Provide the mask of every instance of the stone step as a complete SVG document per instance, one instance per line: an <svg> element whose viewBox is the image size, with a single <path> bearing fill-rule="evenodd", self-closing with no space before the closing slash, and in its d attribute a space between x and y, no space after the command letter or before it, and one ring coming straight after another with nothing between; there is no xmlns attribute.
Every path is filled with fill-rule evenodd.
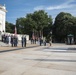
<svg viewBox="0 0 76 75"><path fill-rule="evenodd" d="M0 41L0 47L3 46L7 46L9 45L5 43Z"/></svg>

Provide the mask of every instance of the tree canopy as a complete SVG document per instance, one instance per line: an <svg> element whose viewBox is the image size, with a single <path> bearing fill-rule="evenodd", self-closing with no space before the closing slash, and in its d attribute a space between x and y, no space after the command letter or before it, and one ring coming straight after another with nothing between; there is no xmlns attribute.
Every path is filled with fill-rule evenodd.
<svg viewBox="0 0 76 75"><path fill-rule="evenodd" d="M16 21L16 25L18 30L18 33L22 34L26 34L24 33L29 34L30 34L31 37L33 32L35 33L33 34L39 34L37 35L42 36L44 32L43 29L49 26L51 27L52 25L52 18L53 17L49 16L48 15L45 11L41 10L37 11L36 11L33 13L27 14L26 17L20 18L19 17ZM48 27L48 29L49 29L49 28Z"/></svg>
<svg viewBox="0 0 76 75"><path fill-rule="evenodd" d="M61 12L56 16L54 25L53 30L54 37L57 41L64 42L64 39L68 36L66 35L72 34L76 36L76 32L75 34L76 30L75 31L76 26L76 18L71 15L70 13Z"/></svg>
<svg viewBox="0 0 76 75"><path fill-rule="evenodd" d="M14 29L15 25L6 21L6 32L14 33Z"/></svg>

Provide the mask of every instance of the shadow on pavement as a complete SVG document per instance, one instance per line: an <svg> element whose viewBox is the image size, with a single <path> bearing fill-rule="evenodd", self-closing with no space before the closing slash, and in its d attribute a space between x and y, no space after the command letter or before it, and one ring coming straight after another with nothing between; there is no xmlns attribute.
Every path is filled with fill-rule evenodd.
<svg viewBox="0 0 76 75"><path fill-rule="evenodd" d="M58 50L76 50L76 48L62 48L64 47L60 48L51 48L47 47L49 48L44 48L47 49Z"/></svg>
<svg viewBox="0 0 76 75"><path fill-rule="evenodd" d="M33 48L38 47L40 46L32 46L28 47L18 48L8 50L4 50L0 51L0 53L8 52L15 51L23 49Z"/></svg>
<svg viewBox="0 0 76 75"><path fill-rule="evenodd" d="M59 59L34 59L37 61L45 61L56 62L76 62L76 60L71 60Z"/></svg>
<svg viewBox="0 0 76 75"><path fill-rule="evenodd" d="M57 48L52 48L46 47L48 48L44 48L42 51L46 52L50 52L63 53L76 53L76 48L59 48L61 47Z"/></svg>
<svg viewBox="0 0 76 75"><path fill-rule="evenodd" d="M76 48L68 48L68 50L76 50Z"/></svg>
<svg viewBox="0 0 76 75"><path fill-rule="evenodd" d="M43 61L47 62L45 61L50 62L76 62L76 60L69 60L65 59L67 60L63 59L32 59L26 58L23 60L32 60L39 61Z"/></svg>

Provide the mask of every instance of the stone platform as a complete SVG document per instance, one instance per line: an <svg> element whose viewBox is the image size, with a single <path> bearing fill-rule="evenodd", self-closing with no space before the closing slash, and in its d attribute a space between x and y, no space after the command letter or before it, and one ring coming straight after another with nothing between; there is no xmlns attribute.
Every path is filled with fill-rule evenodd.
<svg viewBox="0 0 76 75"><path fill-rule="evenodd" d="M25 48L20 47L22 46L16 47L0 47L0 75L76 75L76 46L74 45L57 44L53 44L50 48L50 46L46 46L32 45L31 45L32 44L26 46L28 47Z"/></svg>

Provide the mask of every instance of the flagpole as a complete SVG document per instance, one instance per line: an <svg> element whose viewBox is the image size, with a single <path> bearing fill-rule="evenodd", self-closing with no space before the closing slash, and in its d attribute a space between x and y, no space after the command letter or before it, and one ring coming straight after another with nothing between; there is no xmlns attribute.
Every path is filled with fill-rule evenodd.
<svg viewBox="0 0 76 75"><path fill-rule="evenodd" d="M17 35L17 29L15 24L15 30L14 35Z"/></svg>

